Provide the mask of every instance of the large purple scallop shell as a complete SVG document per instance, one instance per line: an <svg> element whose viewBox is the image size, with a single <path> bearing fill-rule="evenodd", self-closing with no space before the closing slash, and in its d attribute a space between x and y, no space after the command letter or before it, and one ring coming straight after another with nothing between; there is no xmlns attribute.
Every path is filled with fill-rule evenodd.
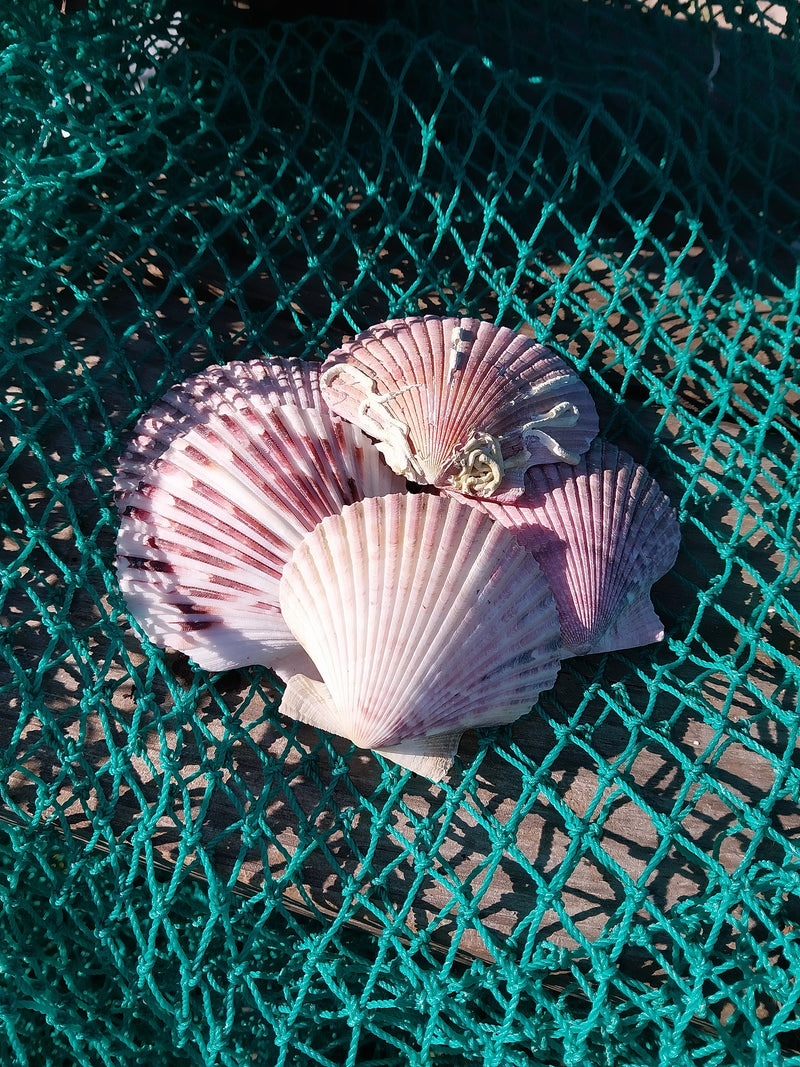
<svg viewBox="0 0 800 1067"><path fill-rule="evenodd" d="M387 468L371 441L358 429L331 415L318 398L319 365L273 359L234 363L210 369L180 384L142 417L120 462L116 485L120 524L117 546L118 579L130 611L154 643L182 651L208 670L221 670L256 663L271 666L286 678L296 671L316 672L281 616L277 591L284 565L298 543L321 519L368 495L399 491L405 484Z"/></svg>

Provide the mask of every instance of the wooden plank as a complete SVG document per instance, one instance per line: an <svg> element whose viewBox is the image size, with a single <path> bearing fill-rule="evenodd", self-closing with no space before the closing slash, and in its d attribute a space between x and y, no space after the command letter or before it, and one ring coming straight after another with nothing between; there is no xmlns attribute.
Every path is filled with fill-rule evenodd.
<svg viewBox="0 0 800 1067"><path fill-rule="evenodd" d="M306 752L318 744L316 732L303 726L287 735L267 714L263 697L247 700L248 682L235 672L224 702L245 710L247 730L225 732L217 700L203 700L194 722L150 724L141 753L130 752L117 797L107 796L102 774L93 781L65 771L63 748L42 744L42 723L32 716L16 741L17 767L9 782L9 793L20 814L59 826L80 840L91 837L93 816L101 805L113 811L108 827L118 839L137 840L137 826L145 829L164 868L197 860L194 853L181 857L187 826L237 893L261 892L265 876L282 885L287 904L335 917L353 885L369 899L365 908L349 906L349 921L376 930L394 922L394 913L411 905L402 921L410 940L421 931L446 952L460 928L452 903L472 896L476 910L456 945L461 956L489 958L511 942L520 923L536 915L536 935L566 949L599 938L636 886L641 888L640 920L670 911L701 891L713 859L732 875L752 844L753 834L737 817L735 803L758 804L776 784L770 758L749 745L738 723L758 722L762 709L752 692L726 693L722 677L706 677L696 697L728 718L730 733L713 728L691 707L684 708L663 744L655 737L635 746L632 758L624 758L628 739L619 719L591 731L591 746L605 757L600 765L578 745L566 744L548 772L547 787L518 804L525 790L521 772L499 747L486 753L472 787L452 805L447 791L412 775L397 800L379 790L380 768L371 754L357 752L333 788L323 749L318 774L309 775ZM133 688L118 667L107 675L117 716L116 737L108 737L110 718L85 713L66 696L74 681L64 670L52 678L61 691L62 708L57 711L65 748L73 741L97 773L109 762L109 750L131 751L122 723L136 715ZM539 764L550 759L556 738L536 714L512 727L512 743ZM579 675L562 671L554 695L565 708L575 707L581 699ZM799 812L788 805L777 814L777 829L790 836L800 828ZM596 838L596 849L571 858L577 827ZM1 717L4 746L17 726L18 708L10 707ZM497 869L485 869L503 827L510 828ZM459 754L467 766L480 745L475 734L467 734ZM209 759L220 764L206 811ZM419 841L419 826L442 831L441 840ZM307 852L298 875L286 877L298 851ZM665 829L680 810L671 845L664 847ZM778 857L778 846L765 843L762 858ZM368 873L384 871L376 892ZM605 773L620 755L623 761L609 778ZM687 791L687 765L695 779ZM269 774L279 767L277 788ZM52 799L42 810L42 793Z"/></svg>

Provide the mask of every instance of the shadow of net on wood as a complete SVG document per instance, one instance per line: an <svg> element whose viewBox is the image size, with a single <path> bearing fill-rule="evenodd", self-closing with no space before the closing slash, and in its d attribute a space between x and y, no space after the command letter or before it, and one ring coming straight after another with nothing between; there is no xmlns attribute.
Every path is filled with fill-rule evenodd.
<svg viewBox="0 0 800 1067"><path fill-rule="evenodd" d="M360 946L324 963L341 983L407 981L401 1006L425 996L424 975L433 969L461 1005L476 983L472 1016L439 1007L437 1056L449 1055L441 1035L514 1023L520 1047L560 1017L581 1021L598 1003L636 1032L639 1004L706 1004L706 1025L735 1045L795 1011L796 933L798 571L796 213L797 140L774 136L797 113L796 56L788 39L696 26L607 5L568 5L553 17L502 38L500 19L476 43L453 63L453 40L434 26L372 28L312 26L237 32L156 59L148 97L86 94L86 122L48 141L28 229L12 219L4 264L14 345L3 344L3 590L0 677L3 804L24 827L58 828L70 858L105 853L118 881L184 891L209 916L228 892L240 916L304 914L317 946ZM211 363L266 353L317 358L366 324L415 310L472 314L521 327L574 360L597 400L604 434L646 464L677 507L684 543L674 571L653 593L668 635L662 646L570 662L530 716L508 729L466 736L453 777L438 788L278 716L274 681L261 670L209 677L178 655L153 649L131 628L113 576L112 470L138 415L175 382ZM191 969L163 931L152 934L153 956L132 929L114 935L149 961L152 990L175 990ZM312 996L334 1017L327 1054L349 1041L344 1007L320 978ZM386 1048L407 1049L402 1026L425 1028L406 1011L382 1022ZM118 138L100 176L90 115ZM199 951L197 968L218 983L229 947L216 959ZM634 27L643 45L635 64L619 27ZM296 1032L319 1051L326 1040L296 1018ZM49 109L63 116L74 104L63 94ZM791 1028L774 1039L796 1052Z"/></svg>

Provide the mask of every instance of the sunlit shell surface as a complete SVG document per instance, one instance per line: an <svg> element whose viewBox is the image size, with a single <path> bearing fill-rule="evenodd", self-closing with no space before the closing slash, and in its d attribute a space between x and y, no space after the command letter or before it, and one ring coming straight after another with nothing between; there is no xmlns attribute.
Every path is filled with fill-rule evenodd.
<svg viewBox="0 0 800 1067"><path fill-rule="evenodd" d="M480 512L444 495L406 493L362 501L323 521L302 541L284 570L279 598L285 620L317 666L322 682L296 675L288 683L281 707L285 714L346 738L438 781L452 762L461 732L470 727L510 722L531 709L541 691L552 687L559 667L560 630L555 602L537 563L510 532Z"/></svg>
<svg viewBox="0 0 800 1067"><path fill-rule="evenodd" d="M527 495L508 507L489 501L472 502L518 536L539 562L552 588L559 609L565 655L578 655L630 648L663 640L664 630L650 599L650 587L674 565L680 542L679 528L669 500L644 468L608 442L596 441L577 466L554 464L532 468L526 477Z"/></svg>
<svg viewBox="0 0 800 1067"><path fill-rule="evenodd" d="M555 353L517 332L476 319L426 316L392 320L367 330L331 354L322 367L321 390L331 409L375 438L392 469L408 479L482 497L510 499L523 493L525 471L530 465L560 461L576 463L598 431L597 414L589 392L579 378Z"/></svg>
<svg viewBox="0 0 800 1067"><path fill-rule="evenodd" d="M370 440L357 428L333 416L318 402L319 367L294 361L260 360L212 368L177 386L140 421L119 466L117 503L121 518L117 546L119 584L131 613L153 642L183 651L200 665L214 671L260 662L287 676L299 669L315 675L315 670L280 616L278 585L284 565L298 543L323 518L368 495L400 491L405 483L388 469Z"/></svg>

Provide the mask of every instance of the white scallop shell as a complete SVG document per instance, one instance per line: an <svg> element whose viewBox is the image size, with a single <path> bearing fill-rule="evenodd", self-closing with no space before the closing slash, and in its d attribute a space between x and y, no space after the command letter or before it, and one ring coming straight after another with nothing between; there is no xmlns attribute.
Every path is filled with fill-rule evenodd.
<svg viewBox="0 0 800 1067"><path fill-rule="evenodd" d="M281 708L287 715L344 737L438 781L453 760L461 733L471 727L511 722L531 709L541 691L553 686L560 662L560 632L556 606L539 566L513 535L485 515L451 498L430 494L402 494L364 500L321 522L297 547L280 580L280 603L286 621L319 670L321 683L296 674L287 685Z"/></svg>
<svg viewBox="0 0 800 1067"><path fill-rule="evenodd" d="M318 367L294 361L262 360L213 368L180 384L141 419L119 465L117 503L121 518L117 546L118 579L129 610L153 642L183 651L204 668L216 671L260 662L287 676L299 669L316 672L281 617L277 591L283 567L297 544L322 518L367 495L398 491L405 484L388 470L371 441L361 431L312 403L318 396Z"/></svg>
<svg viewBox="0 0 800 1067"><path fill-rule="evenodd" d="M596 441L577 466L554 464L530 469L526 478L527 494L512 505L499 505L487 500L475 504L515 534L537 559L549 581L560 611L564 656L606 652L662 641L665 632L650 599L651 585L673 567L680 543L680 531L670 502L643 466L608 442Z"/></svg>
<svg viewBox="0 0 800 1067"><path fill-rule="evenodd" d="M392 469L408 479L483 497L510 499L524 492L524 471L533 464L561 461L576 463L598 431L597 414L589 392L571 368L549 349L507 328L476 319L426 316L392 320L368 329L330 355L323 365L321 384L323 396L332 410L374 437Z"/></svg>

